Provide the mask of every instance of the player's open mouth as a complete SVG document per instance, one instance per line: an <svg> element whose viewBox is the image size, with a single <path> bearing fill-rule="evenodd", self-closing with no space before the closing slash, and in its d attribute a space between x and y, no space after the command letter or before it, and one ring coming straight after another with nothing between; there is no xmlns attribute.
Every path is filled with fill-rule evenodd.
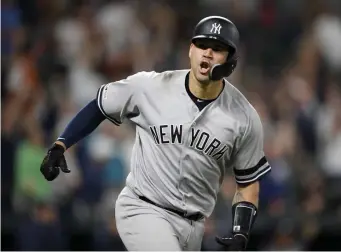
<svg viewBox="0 0 341 252"><path fill-rule="evenodd" d="M204 61L200 63L200 72L201 74L205 74L205 75L209 72L210 68L210 64L207 62Z"/></svg>

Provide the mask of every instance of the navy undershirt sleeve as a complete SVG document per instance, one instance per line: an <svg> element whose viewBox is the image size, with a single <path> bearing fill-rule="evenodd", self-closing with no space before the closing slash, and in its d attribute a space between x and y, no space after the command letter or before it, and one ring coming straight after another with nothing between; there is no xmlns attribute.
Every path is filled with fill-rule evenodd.
<svg viewBox="0 0 341 252"><path fill-rule="evenodd" d="M95 99L94 99L83 108L78 113L70 122L67 126L64 131L57 140L63 142L68 149L70 147L88 135L98 127L100 123L106 119L106 118L102 113L99 108Z"/></svg>

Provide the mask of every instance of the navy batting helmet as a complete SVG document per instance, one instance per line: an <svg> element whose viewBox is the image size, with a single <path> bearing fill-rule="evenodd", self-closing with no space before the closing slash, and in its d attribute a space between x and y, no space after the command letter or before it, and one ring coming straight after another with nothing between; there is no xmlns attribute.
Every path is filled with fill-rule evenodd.
<svg viewBox="0 0 341 252"><path fill-rule="evenodd" d="M218 80L222 78L230 75L234 70L237 64L238 55L237 54L237 47L239 43L239 32L237 28L229 19L219 16L210 16L203 19L195 26L193 34L192 41L195 44L196 41L200 39L206 39L215 40L225 45L228 49L229 54L227 59L224 64L218 64L212 67L210 73L210 78L213 80Z"/></svg>

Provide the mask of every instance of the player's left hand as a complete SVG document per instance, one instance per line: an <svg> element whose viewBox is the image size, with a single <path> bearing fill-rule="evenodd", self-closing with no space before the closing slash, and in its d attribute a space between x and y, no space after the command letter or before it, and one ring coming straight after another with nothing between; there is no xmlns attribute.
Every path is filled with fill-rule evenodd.
<svg viewBox="0 0 341 252"><path fill-rule="evenodd" d="M246 250L247 241L248 241L247 237L241 234L235 234L231 237L225 237L227 238L220 237L216 237L216 241L220 244L223 245L225 250L230 251L242 251Z"/></svg>

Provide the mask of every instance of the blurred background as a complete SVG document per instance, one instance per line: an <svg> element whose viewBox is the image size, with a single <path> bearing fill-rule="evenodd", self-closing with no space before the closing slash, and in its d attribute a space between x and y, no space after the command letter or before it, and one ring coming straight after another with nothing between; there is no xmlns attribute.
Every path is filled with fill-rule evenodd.
<svg viewBox="0 0 341 252"><path fill-rule="evenodd" d="M1 0L1 160L1 250L125 250L117 233L114 216L114 204L129 171L130 154L135 134L130 124L118 127L106 121L90 136L66 152L67 162L73 173L61 177L48 184L38 170L46 151L76 112L94 98L100 85L121 79L139 71L162 71L189 67L188 54L192 30L199 20L208 15L223 15L234 21L241 33L240 58L237 69L229 79L247 96L261 116L265 133L265 152L273 168L271 174L262 180L259 213L249 244L250 250L341 250L341 65L341 0L126 0ZM206 224L206 231L201 250L216 250L214 236L226 234L231 226L231 203L235 187L232 173L225 178L215 211Z"/></svg>

